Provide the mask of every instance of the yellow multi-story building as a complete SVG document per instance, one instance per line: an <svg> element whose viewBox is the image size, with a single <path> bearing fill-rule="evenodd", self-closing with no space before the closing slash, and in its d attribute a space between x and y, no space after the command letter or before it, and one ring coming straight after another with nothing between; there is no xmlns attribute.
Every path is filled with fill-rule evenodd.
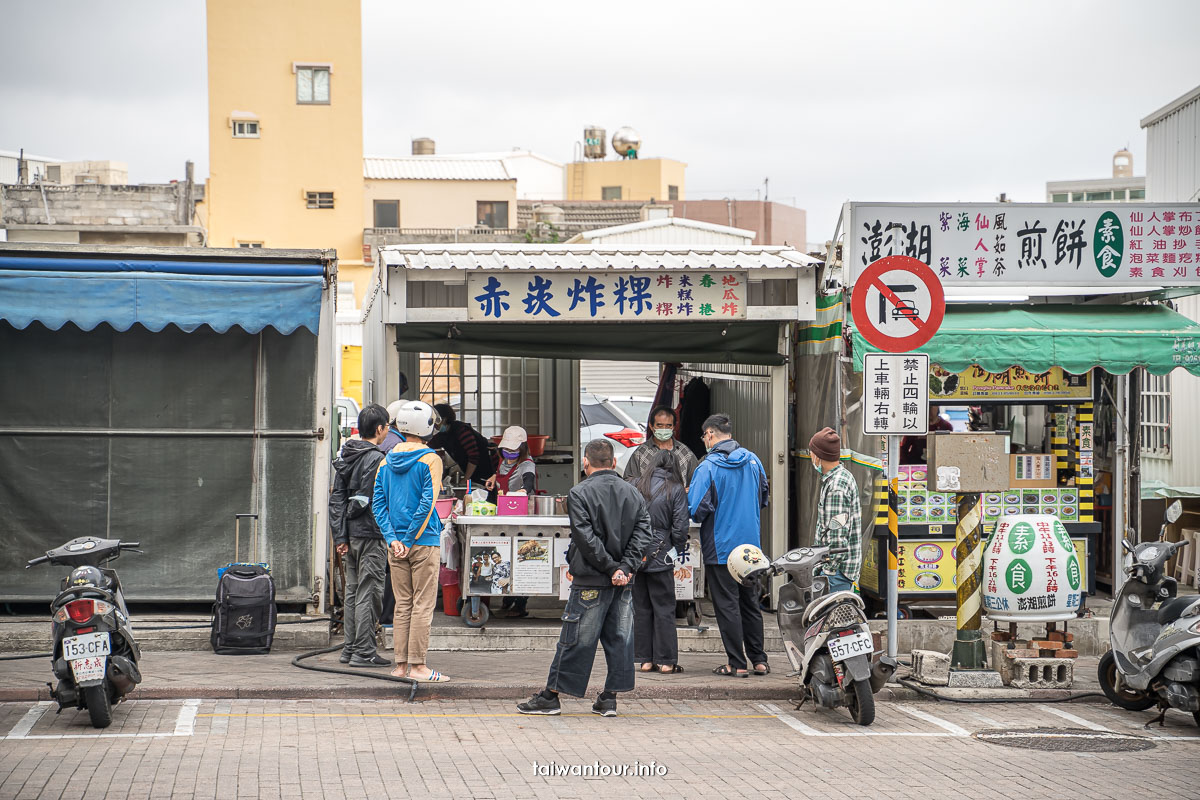
<svg viewBox="0 0 1200 800"><path fill-rule="evenodd" d="M685 199L684 189L685 163L666 158L634 159L579 161L567 165L567 186L566 199L570 201L617 201L658 202Z"/></svg>
<svg viewBox="0 0 1200 800"><path fill-rule="evenodd" d="M369 278L362 251L363 163L361 9L358 0L207 0L210 176L202 209L211 247L337 248L341 281L352 280L360 303Z"/></svg>

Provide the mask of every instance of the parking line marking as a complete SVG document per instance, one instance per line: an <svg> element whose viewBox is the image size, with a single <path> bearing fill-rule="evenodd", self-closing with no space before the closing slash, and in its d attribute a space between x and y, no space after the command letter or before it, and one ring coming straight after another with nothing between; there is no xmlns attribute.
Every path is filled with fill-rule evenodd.
<svg viewBox="0 0 1200 800"><path fill-rule="evenodd" d="M967 730L955 724L942 719L933 715L905 705L896 705L895 708L911 716L931 723L947 731L952 735L962 737L971 735Z"/></svg>
<svg viewBox="0 0 1200 800"><path fill-rule="evenodd" d="M375 718L392 719L472 719L517 718L530 716L516 712L484 713L322 713L311 712L245 713L214 713L196 714L199 718L332 718L371 719ZM620 716L624 718L659 719L769 719L775 715L767 714L638 714L621 712ZM590 713L564 713L554 716L588 718L594 715Z"/></svg>
<svg viewBox="0 0 1200 800"><path fill-rule="evenodd" d="M862 737L870 736L877 737L941 738L950 737L951 733L931 732L889 731L879 731L867 729L859 731L822 731L807 725L788 713L771 704L761 704L756 707L767 712L785 724L804 735L811 736L835 738Z"/></svg>
<svg viewBox="0 0 1200 800"><path fill-rule="evenodd" d="M174 732L174 736L191 736L194 732L196 718L200 702L200 699L190 699L185 701L178 715Z"/></svg>
<svg viewBox="0 0 1200 800"><path fill-rule="evenodd" d="M1082 727L1098 731L1113 732L1108 728L1101 724L1095 723L1074 714L1047 704L1038 704L1038 708Z"/></svg>
<svg viewBox="0 0 1200 800"><path fill-rule="evenodd" d="M827 736L830 734L818 730L809 726L783 711L773 704L755 704L759 709L768 712L769 714L800 733L807 736Z"/></svg>
<svg viewBox="0 0 1200 800"><path fill-rule="evenodd" d="M4 738L7 739L22 739L29 738L29 733L37 722L44 714L52 703L49 701L41 701L29 710L14 726Z"/></svg>
<svg viewBox="0 0 1200 800"><path fill-rule="evenodd" d="M8 734L0 738L0 740L50 740L112 738L153 738L188 737L193 736L196 717L200 700L185 700L176 719L174 732L138 733L84 733L34 734L29 733L52 704L50 701L42 701L32 708L22 717Z"/></svg>

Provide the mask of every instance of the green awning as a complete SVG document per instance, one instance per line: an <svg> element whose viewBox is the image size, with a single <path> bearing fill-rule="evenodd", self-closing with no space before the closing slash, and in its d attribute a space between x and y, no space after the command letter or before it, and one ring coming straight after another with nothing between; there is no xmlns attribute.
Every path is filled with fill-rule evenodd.
<svg viewBox="0 0 1200 800"><path fill-rule="evenodd" d="M1154 374L1163 376L1179 366L1200 376L1200 325L1163 305L1102 306L1071 305L952 305L947 307L945 318L937 334L918 351L929 354L931 361L955 373L977 364L989 372L1001 372L1015 365L1037 374L1056 366L1079 375L1097 366L1115 374L1125 374L1139 366ZM864 340L856 328L853 341L855 370L861 371L863 353L877 350Z"/></svg>

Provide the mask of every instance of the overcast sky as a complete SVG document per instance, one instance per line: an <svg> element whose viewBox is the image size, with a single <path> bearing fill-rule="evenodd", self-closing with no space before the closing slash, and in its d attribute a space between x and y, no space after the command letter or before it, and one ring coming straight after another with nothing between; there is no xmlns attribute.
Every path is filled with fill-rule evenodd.
<svg viewBox="0 0 1200 800"><path fill-rule="evenodd" d="M1004 192L1017 201L1042 201L1046 180L1107 177L1114 150L1129 145L1138 175L1144 174L1145 137L1138 120L1200 84L1200 3L1191 0L932 2L685 2L599 3L519 0L505 3L363 0L365 151L370 154L407 154L413 137L434 137L441 153L525 147L568 162L585 125L633 126L643 135L643 157L666 156L688 163L686 197L754 199L768 177L771 198L807 209L810 242L830 237L842 201L987 201ZM185 159L195 160L199 177L207 175L205 24L202 0L3 0L4 42L0 57L0 147L66 159L106 158L128 162L134 183L181 178Z"/></svg>

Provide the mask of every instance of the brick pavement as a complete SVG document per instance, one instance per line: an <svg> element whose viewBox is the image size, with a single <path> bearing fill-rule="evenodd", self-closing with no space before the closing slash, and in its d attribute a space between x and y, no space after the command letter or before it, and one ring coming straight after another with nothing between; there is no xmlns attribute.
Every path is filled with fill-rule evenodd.
<svg viewBox="0 0 1200 800"><path fill-rule="evenodd" d="M587 798L636 794L681 797L841 799L884 796L901 800L928 800L941 797L992 798L997 796L1119 798L1149 794L1162 799L1193 797L1200 778L1200 732L1186 715L1171 713L1167 728L1147 731L1140 727L1151 716L1091 705L972 706L881 704L876 724L865 729L852 725L844 712L796 711L770 703L647 700L621 703L621 718L604 719L591 715L583 701L567 701L562 718L516 716L511 702L437 701L415 705L391 701L342 701L208 700L189 706L186 701L140 701L118 706L114 726L97 736L84 715L31 704L0 704L0 737L26 725L0 745L0 798L292 798L413 796L431 798ZM970 734L999 725L1088 730L1149 738L1155 749L1134 753L1093 753L1013 749L975 740ZM533 762L562 766L655 764L667 774L586 777L536 775Z"/></svg>

